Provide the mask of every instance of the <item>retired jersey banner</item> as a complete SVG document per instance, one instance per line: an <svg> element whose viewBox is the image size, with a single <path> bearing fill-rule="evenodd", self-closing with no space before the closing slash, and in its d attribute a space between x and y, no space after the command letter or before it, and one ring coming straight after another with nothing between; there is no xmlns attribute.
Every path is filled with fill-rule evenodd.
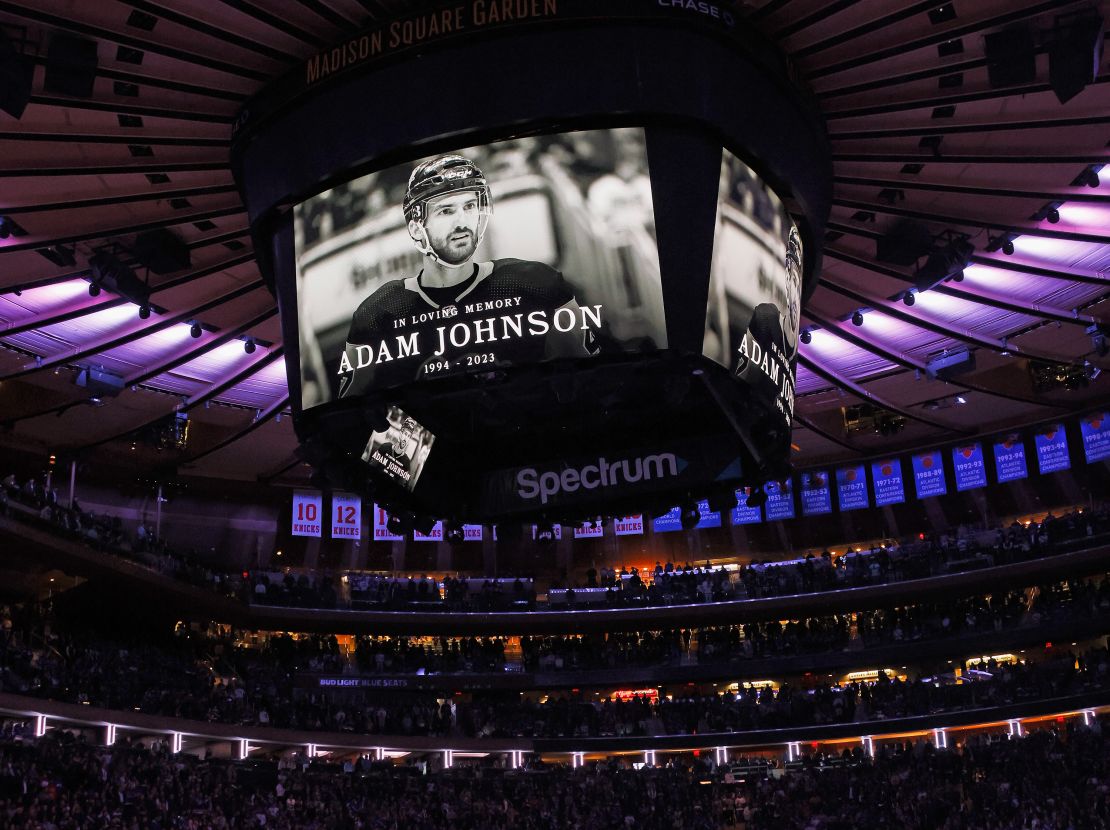
<svg viewBox="0 0 1110 830"><path fill-rule="evenodd" d="M428 534L424 534L414 529L413 534L413 540L419 542L438 542L443 540L444 536L444 523L441 521L437 521Z"/></svg>
<svg viewBox="0 0 1110 830"><path fill-rule="evenodd" d="M334 493L332 497L331 520L331 536L335 539L360 539L362 519L361 514L362 500L360 496L347 493Z"/></svg>
<svg viewBox="0 0 1110 830"><path fill-rule="evenodd" d="M977 442L969 445L953 447L952 452L953 464L957 491L962 491L985 487L987 482L986 466L984 460L982 445Z"/></svg>
<svg viewBox="0 0 1110 830"><path fill-rule="evenodd" d="M604 534L604 528L601 522L589 521L574 527L573 534L575 539L588 538L601 538Z"/></svg>
<svg viewBox="0 0 1110 830"><path fill-rule="evenodd" d="M293 495L292 524L291 534L295 536L310 537L322 537L323 504L321 493L298 492Z"/></svg>
<svg viewBox="0 0 1110 830"><path fill-rule="evenodd" d="M801 473L801 498L803 516L830 514L832 510L831 501L831 492L829 484L829 475L827 471L810 471Z"/></svg>
<svg viewBox="0 0 1110 830"><path fill-rule="evenodd" d="M795 511L792 480L786 479L782 481L770 481L763 485L768 497L765 506L767 521L774 521L795 518Z"/></svg>
<svg viewBox="0 0 1110 830"><path fill-rule="evenodd" d="M875 506L883 506L904 503L905 497L900 460L896 458L872 462L871 468L875 494Z"/></svg>
<svg viewBox="0 0 1110 830"><path fill-rule="evenodd" d="M1020 434L1012 433L994 442L994 456L997 482L1000 483L1027 478L1028 474L1024 440Z"/></svg>
<svg viewBox="0 0 1110 830"><path fill-rule="evenodd" d="M945 495L947 491L947 486L944 472L943 457L938 449L912 455L912 464L917 495L919 499L929 497Z"/></svg>
<svg viewBox="0 0 1110 830"><path fill-rule="evenodd" d="M388 528L389 515L384 509L375 504L374 509L373 536L375 541L400 541L404 539L403 535L393 533Z"/></svg>
<svg viewBox="0 0 1110 830"><path fill-rule="evenodd" d="M1100 412L1091 415L1085 416L1080 420L1080 425L1083 444L1087 462L1092 463L1110 458L1110 413Z"/></svg>
<svg viewBox="0 0 1110 830"><path fill-rule="evenodd" d="M761 506L747 507L747 501L753 488L747 487L736 491L736 495L738 502L737 506L729 513L732 525L737 526L762 522L762 510Z"/></svg>
<svg viewBox="0 0 1110 830"><path fill-rule="evenodd" d="M839 510L844 511L866 508L870 506L865 467L861 464L852 466L838 468L836 474Z"/></svg>
<svg viewBox="0 0 1110 830"><path fill-rule="evenodd" d="M637 515L618 518L614 519L614 534L617 536L642 535L644 530L643 515Z"/></svg>
<svg viewBox="0 0 1110 830"><path fill-rule="evenodd" d="M1043 474L1070 469L1070 463L1066 434L1063 424L1057 424L1050 427L1042 429L1035 433L1034 440L1038 461L1039 471Z"/></svg>

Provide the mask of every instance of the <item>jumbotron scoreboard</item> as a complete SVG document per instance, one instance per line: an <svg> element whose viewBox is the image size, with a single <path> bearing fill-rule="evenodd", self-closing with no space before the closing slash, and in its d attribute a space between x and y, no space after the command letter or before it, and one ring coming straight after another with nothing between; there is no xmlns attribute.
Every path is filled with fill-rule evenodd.
<svg viewBox="0 0 1110 830"><path fill-rule="evenodd" d="M395 515L473 522L531 519L570 522L601 516L664 511L693 499L723 498L787 472L800 313L818 265L831 181L828 149L820 120L779 54L727 10L710 4L538 1L452 5L354 32L251 100L237 123L233 157L265 274L279 301L297 435L325 485L371 497Z"/></svg>

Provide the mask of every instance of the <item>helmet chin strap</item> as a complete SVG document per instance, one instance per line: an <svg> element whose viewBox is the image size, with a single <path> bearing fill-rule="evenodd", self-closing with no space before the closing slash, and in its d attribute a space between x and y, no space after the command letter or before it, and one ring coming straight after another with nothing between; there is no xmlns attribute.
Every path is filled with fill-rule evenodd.
<svg viewBox="0 0 1110 830"><path fill-rule="evenodd" d="M436 252L429 239L427 229L420 223L422 238L418 244L419 249L428 257L432 259L438 264L443 267L451 269L456 269L461 268L469 264L474 254L461 262L457 263L448 262L441 258ZM481 241L480 236L475 246L475 252L476 254L478 244Z"/></svg>

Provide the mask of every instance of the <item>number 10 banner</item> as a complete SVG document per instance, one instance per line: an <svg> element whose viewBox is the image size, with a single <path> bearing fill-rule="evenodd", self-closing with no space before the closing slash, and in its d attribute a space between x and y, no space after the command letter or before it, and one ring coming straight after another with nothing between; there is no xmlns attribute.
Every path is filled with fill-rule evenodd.
<svg viewBox="0 0 1110 830"><path fill-rule="evenodd" d="M332 497L332 516L331 537L337 539L360 539L362 522L361 515L362 500L359 496L347 493L335 492Z"/></svg>
<svg viewBox="0 0 1110 830"><path fill-rule="evenodd" d="M321 528L322 504L322 495L317 492L298 492L293 495L292 526L291 532L293 536L320 537L322 533Z"/></svg>

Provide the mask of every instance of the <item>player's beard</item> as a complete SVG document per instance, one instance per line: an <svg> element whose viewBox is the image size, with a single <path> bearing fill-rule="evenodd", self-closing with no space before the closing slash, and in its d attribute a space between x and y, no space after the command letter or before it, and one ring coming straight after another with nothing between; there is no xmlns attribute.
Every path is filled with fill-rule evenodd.
<svg viewBox="0 0 1110 830"><path fill-rule="evenodd" d="M477 248L476 234L469 229L456 230L442 240L432 240L431 247L440 260L449 265L461 265L473 256ZM451 237L464 233L468 236L466 245L461 248L451 242Z"/></svg>

